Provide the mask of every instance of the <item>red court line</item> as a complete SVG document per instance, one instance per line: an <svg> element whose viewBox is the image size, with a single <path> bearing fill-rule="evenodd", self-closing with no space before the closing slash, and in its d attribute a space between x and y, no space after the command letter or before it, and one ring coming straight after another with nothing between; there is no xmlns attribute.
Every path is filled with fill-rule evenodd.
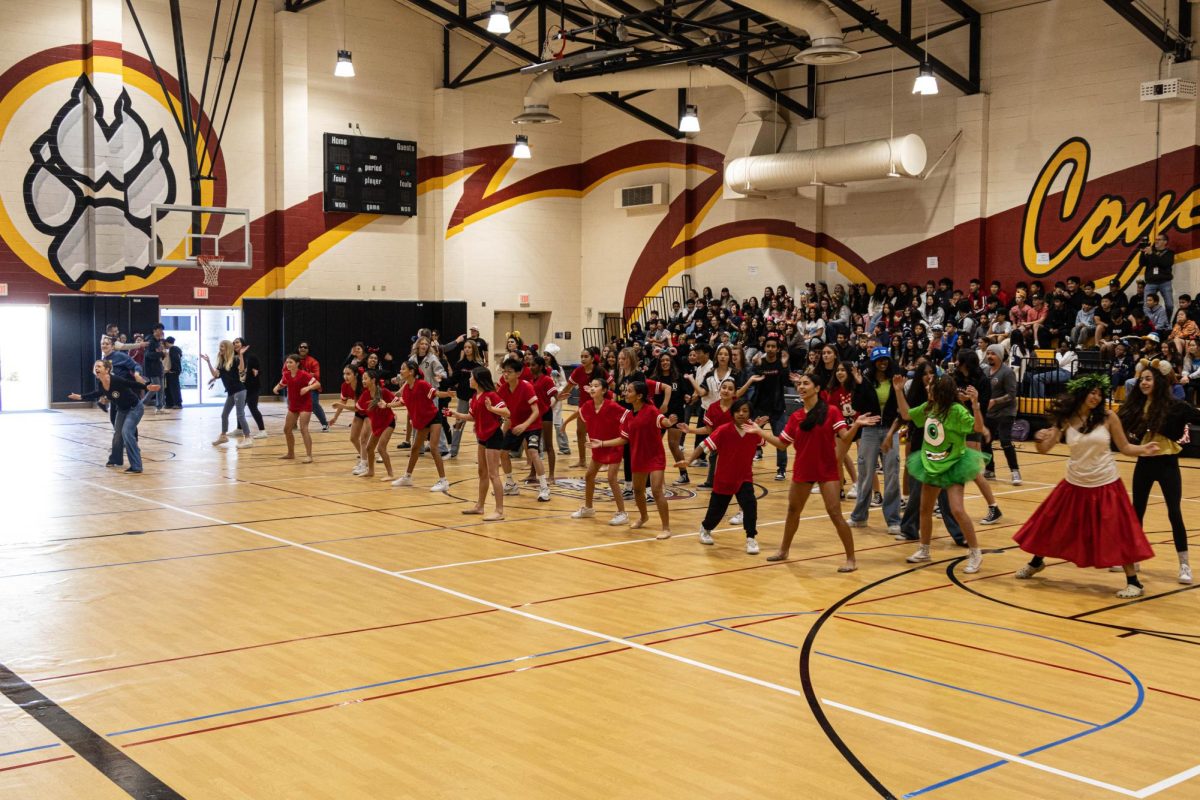
<svg viewBox="0 0 1200 800"><path fill-rule="evenodd" d="M667 577L620 565L581 557L568 553L553 553L553 554L598 565L609 567L659 579L664 582L674 580ZM493 536L477 531L454 528L453 530L470 534L479 537L510 544L544 553L552 553L549 549L522 542L515 541Z"/></svg>
<svg viewBox="0 0 1200 800"><path fill-rule="evenodd" d="M362 628L323 633L275 641L242 646L146 661L66 674L30 679L30 684L109 672L144 666L176 662L217 655L233 653L291 643L397 628L496 612L496 609L489 608L470 612Z"/></svg>
<svg viewBox="0 0 1200 800"><path fill-rule="evenodd" d="M58 757L8 766L0 768L0 772L9 771L23 768L51 763L75 758L74 754Z"/></svg>

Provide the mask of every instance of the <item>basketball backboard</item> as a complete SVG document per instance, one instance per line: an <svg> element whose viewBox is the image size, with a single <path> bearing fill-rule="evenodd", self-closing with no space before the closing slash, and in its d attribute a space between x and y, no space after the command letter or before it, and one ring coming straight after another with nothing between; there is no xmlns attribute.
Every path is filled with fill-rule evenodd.
<svg viewBox="0 0 1200 800"><path fill-rule="evenodd" d="M222 269L251 269L253 259L250 238L250 213L248 209L204 206L156 204L151 208L151 240L154 246L153 261L154 266L185 268L199 268L198 257L209 256L219 260Z"/></svg>

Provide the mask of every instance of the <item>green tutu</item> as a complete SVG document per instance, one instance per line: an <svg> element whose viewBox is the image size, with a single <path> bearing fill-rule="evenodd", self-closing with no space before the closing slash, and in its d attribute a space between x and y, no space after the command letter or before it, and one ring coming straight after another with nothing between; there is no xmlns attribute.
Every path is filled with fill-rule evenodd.
<svg viewBox="0 0 1200 800"><path fill-rule="evenodd" d="M985 453L966 447L963 453L949 470L935 475L927 473L921 452L914 452L908 457L907 466L909 475L922 483L945 488L952 485L964 485L971 482L978 476L990 459Z"/></svg>

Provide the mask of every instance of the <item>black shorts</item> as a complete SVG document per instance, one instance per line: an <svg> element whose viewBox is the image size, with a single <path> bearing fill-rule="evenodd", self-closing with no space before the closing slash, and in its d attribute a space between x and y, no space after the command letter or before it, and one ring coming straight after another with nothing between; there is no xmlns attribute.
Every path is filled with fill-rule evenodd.
<svg viewBox="0 0 1200 800"><path fill-rule="evenodd" d="M485 450L494 450L499 451L504 449L504 444L506 440L506 434L501 430L497 429L495 433L485 441L481 441L480 444Z"/></svg>
<svg viewBox="0 0 1200 800"><path fill-rule="evenodd" d="M527 448L541 452L541 430L531 428L520 434L515 434L510 430L505 436L503 449L514 455L523 455Z"/></svg>
<svg viewBox="0 0 1200 800"><path fill-rule="evenodd" d="M972 442L982 444L983 440L983 434L979 433L971 432L966 435L965 440L967 442Z"/></svg>
<svg viewBox="0 0 1200 800"><path fill-rule="evenodd" d="M540 420L544 423L553 423L553 410L550 410L543 414Z"/></svg>
<svg viewBox="0 0 1200 800"><path fill-rule="evenodd" d="M355 410L355 418L362 420L367 420L368 418L366 414Z"/></svg>

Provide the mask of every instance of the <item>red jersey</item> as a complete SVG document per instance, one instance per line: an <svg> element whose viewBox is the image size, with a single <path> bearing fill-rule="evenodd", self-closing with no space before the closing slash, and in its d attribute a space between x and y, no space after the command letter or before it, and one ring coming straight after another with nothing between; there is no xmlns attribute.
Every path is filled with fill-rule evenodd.
<svg viewBox="0 0 1200 800"><path fill-rule="evenodd" d="M803 406L792 414L779 438L783 441L794 445L796 452L793 473L793 482L826 482L839 480L835 439L837 433L848 426L837 407L828 404L824 422L810 430L801 430L800 425L806 420L807 412Z"/></svg>
<svg viewBox="0 0 1200 800"><path fill-rule="evenodd" d="M835 386L834 388L821 392L821 397L830 405L838 409L841 413L845 421L850 422L857 416L857 412L853 409L851 392L840 386Z"/></svg>
<svg viewBox="0 0 1200 800"><path fill-rule="evenodd" d="M311 412L313 408L312 397L312 392L302 394L300 390L315 380L314 376L301 369L293 376L285 369L280 382L286 390L287 394L288 411L296 413L305 412Z"/></svg>
<svg viewBox="0 0 1200 800"><path fill-rule="evenodd" d="M523 368L519 376L519 380L526 381L532 383L533 377L530 367L527 365L523 367Z"/></svg>
<svg viewBox="0 0 1200 800"><path fill-rule="evenodd" d="M354 387L348 382L343 381L341 385L340 396L344 401L352 401L356 399Z"/></svg>
<svg viewBox="0 0 1200 800"><path fill-rule="evenodd" d="M408 412L409 418L414 429L419 430L426 428L432 423L437 416L439 410L435 400L436 390L423 379L417 379L410 385L404 382L400 390L400 397Z"/></svg>
<svg viewBox="0 0 1200 800"><path fill-rule="evenodd" d="M372 435L379 436L396 419L392 408L381 408L374 402L370 390L364 389L357 400L356 407L360 412L365 413L371 426ZM379 397L386 403L390 403L395 399L395 395L385 388L380 388Z"/></svg>
<svg viewBox="0 0 1200 800"><path fill-rule="evenodd" d="M306 371L319 381L320 379L320 372L319 363L313 356L309 355L302 358L299 367L302 370Z"/></svg>
<svg viewBox="0 0 1200 800"><path fill-rule="evenodd" d="M504 402L496 392L487 392L485 393L476 393L469 402L469 412L473 419L477 438L480 442L484 442L491 438L500 428L502 421L502 417L488 410L484 399L489 400L493 408L502 408L506 407Z"/></svg>
<svg viewBox="0 0 1200 800"><path fill-rule="evenodd" d="M594 401L590 397L579 407L579 412L586 425L589 439L608 440L622 437L621 430L622 417L628 412L612 400L603 400L600 409L596 409ZM623 446L594 448L591 452L593 460L601 464L613 464L621 462L623 455Z"/></svg>
<svg viewBox="0 0 1200 800"><path fill-rule="evenodd" d="M569 378L569 383L579 387L579 401L581 405L589 399L584 391L584 387L594 378L600 378L602 385L608 385L608 377L603 369L595 364L591 373L585 372L582 366L577 366L572 372ZM607 391L605 397L612 400L612 395L611 391Z"/></svg>
<svg viewBox="0 0 1200 800"><path fill-rule="evenodd" d="M549 412L558 394L558 390L553 381L548 375L542 374L535 379L532 383L538 403L539 414L543 416Z"/></svg>
<svg viewBox="0 0 1200 800"><path fill-rule="evenodd" d="M713 493L733 496L745 482L752 482L753 461L757 448L762 444L762 438L756 433L742 433L732 421L719 426L701 443L707 452L721 455L717 460L713 483Z"/></svg>
<svg viewBox="0 0 1200 800"><path fill-rule="evenodd" d="M497 393L510 411L509 424L509 430L533 418L536 422L540 417L537 408L537 400L536 393L532 384L524 380L518 380L515 388L510 388L507 382L502 380L497 389ZM534 428L532 422L526 430Z"/></svg>
<svg viewBox="0 0 1200 800"><path fill-rule="evenodd" d="M664 417L653 403L647 401L637 413L627 409L621 423L621 437L629 441L631 467L633 472L646 473L665 470L666 462L662 440L660 422Z"/></svg>
<svg viewBox="0 0 1200 800"><path fill-rule="evenodd" d="M714 432L722 425L732 422L732 417L728 410L724 409L719 401L709 406L705 411L704 416L704 425Z"/></svg>

